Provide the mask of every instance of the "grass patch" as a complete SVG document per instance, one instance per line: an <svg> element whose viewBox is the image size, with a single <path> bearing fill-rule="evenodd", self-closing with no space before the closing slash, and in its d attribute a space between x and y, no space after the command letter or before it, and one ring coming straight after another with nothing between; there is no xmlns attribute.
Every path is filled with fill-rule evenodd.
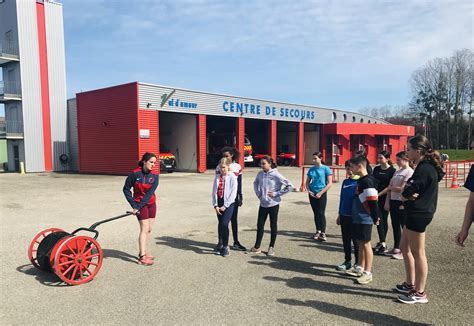
<svg viewBox="0 0 474 326"><path fill-rule="evenodd" d="M444 149L446 150L437 150L441 153L447 154L449 156L449 160L452 161L469 160L473 160L474 162L474 150L448 150Z"/></svg>

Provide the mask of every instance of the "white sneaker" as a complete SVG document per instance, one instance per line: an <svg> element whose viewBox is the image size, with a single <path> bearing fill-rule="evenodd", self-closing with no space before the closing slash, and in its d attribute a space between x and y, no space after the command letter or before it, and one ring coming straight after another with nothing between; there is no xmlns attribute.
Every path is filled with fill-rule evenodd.
<svg viewBox="0 0 474 326"><path fill-rule="evenodd" d="M362 284L367 284L371 282L372 282L372 274L367 274L365 271L362 276L356 279L357 283Z"/></svg>

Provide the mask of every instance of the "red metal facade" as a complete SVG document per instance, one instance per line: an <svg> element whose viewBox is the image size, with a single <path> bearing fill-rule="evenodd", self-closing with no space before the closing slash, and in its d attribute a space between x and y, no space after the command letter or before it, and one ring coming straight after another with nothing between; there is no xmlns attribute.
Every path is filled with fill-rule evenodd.
<svg viewBox="0 0 474 326"><path fill-rule="evenodd" d="M49 87L48 76L48 62L47 55L46 34L45 19L44 4L37 2L36 5L37 23L38 37L39 53L40 75L41 86L42 126L43 131L44 167L45 171L52 171L52 154L51 135L50 112Z"/></svg>
<svg viewBox="0 0 474 326"><path fill-rule="evenodd" d="M139 156L139 143L137 93L137 82L123 85L77 94L77 103L80 173L116 174L123 175L127 174L136 167Z"/></svg>
<svg viewBox="0 0 474 326"><path fill-rule="evenodd" d="M296 140L297 138L296 151L296 166L302 166L304 163L304 155L305 151L304 146L304 122L298 122L297 125L297 132L296 130L297 135Z"/></svg>
<svg viewBox="0 0 474 326"><path fill-rule="evenodd" d="M277 157L277 122L276 120L273 120L269 121L270 126L269 127L269 153L273 160L276 161Z"/></svg>
<svg viewBox="0 0 474 326"><path fill-rule="evenodd" d="M405 150L408 137L414 136L414 128L410 126L398 125L364 124L343 123L339 124L331 124L323 125L321 137L321 148L326 162L330 162L334 165L344 165L344 162L352 157L353 152L361 148L365 148L367 152L370 163L375 164L377 159L377 155L380 151L385 150L390 151L393 159L397 152ZM328 149L333 149L329 153Z"/></svg>
<svg viewBox="0 0 474 326"><path fill-rule="evenodd" d="M245 126L245 119L241 117L240 117L236 119L237 126L236 127L236 145L237 149L241 155L240 155L238 164L239 163L244 169L244 146Z"/></svg>
<svg viewBox="0 0 474 326"><path fill-rule="evenodd" d="M197 159L197 163L198 173L202 173L206 172L206 115L197 115L197 153L198 151Z"/></svg>
<svg viewBox="0 0 474 326"><path fill-rule="evenodd" d="M138 135L139 139L139 154L138 156L140 159L145 152L149 152L154 153L158 158L160 145L159 140L159 111L153 110L148 110L138 109L138 121L139 135L142 130L145 135L147 130L149 134L149 138L142 136ZM154 170L159 173L160 169L160 165L156 163Z"/></svg>

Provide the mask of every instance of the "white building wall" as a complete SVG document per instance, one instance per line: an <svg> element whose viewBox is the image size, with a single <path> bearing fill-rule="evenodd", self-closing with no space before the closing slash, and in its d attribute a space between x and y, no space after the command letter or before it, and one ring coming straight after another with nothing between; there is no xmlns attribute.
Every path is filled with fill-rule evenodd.
<svg viewBox="0 0 474 326"><path fill-rule="evenodd" d="M68 166L61 164L59 157L63 154L67 154L67 99L66 80L65 57L64 34L62 5L54 2L44 2L45 10L46 41L47 45L48 65L49 92L50 106L50 114L53 168L54 171L66 170Z"/></svg>
<svg viewBox="0 0 474 326"><path fill-rule="evenodd" d="M203 92L142 83L139 83L139 108L181 113L202 114L218 116L237 117L272 120L311 123L316 124L350 122L360 122L360 118L366 122L371 121L371 123L388 124L384 120L357 113L313 106L295 104L248 98L235 96ZM247 112L239 112L236 105L247 105ZM162 101L172 94L166 103ZM255 108L251 112L251 106Z"/></svg>
<svg viewBox="0 0 474 326"><path fill-rule="evenodd" d="M44 171L44 155L42 117L41 102L41 84L40 79L39 56L38 35L36 9L36 1L16 0L17 11L19 51L22 94L22 105L24 132L25 164L25 168L27 172L39 172ZM10 14L14 15L14 11Z"/></svg>

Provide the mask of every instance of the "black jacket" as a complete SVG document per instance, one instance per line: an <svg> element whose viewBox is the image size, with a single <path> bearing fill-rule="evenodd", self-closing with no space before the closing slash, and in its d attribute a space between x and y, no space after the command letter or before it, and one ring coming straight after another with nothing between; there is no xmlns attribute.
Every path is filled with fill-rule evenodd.
<svg viewBox="0 0 474 326"><path fill-rule="evenodd" d="M432 218L436 210L438 195L438 183L443 178L444 172L429 162L424 160L419 163L415 169L412 177L408 180L403 192L402 191L402 196L409 199L414 194L418 194L418 197L414 200L408 200L405 205L408 218Z"/></svg>

